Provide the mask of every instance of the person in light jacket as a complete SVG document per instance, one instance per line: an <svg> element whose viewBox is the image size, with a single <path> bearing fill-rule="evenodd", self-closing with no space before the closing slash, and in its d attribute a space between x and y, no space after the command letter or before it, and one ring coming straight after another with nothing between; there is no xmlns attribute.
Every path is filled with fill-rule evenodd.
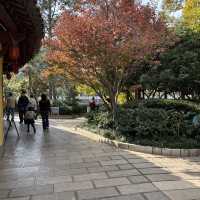
<svg viewBox="0 0 200 200"><path fill-rule="evenodd" d="M12 93L13 92L10 92L7 98L6 103L6 110L7 120L10 120L10 116L11 114L11 119L13 122L14 118L14 114L16 105L16 100Z"/></svg>
<svg viewBox="0 0 200 200"><path fill-rule="evenodd" d="M35 122L35 116L36 114L34 110L33 111L33 107L29 107L27 111L26 112L25 117L25 121L27 125L27 131L29 134L30 130L30 124L32 126L34 133L36 133Z"/></svg>
<svg viewBox="0 0 200 200"><path fill-rule="evenodd" d="M37 102L33 95L31 93L29 100L29 102L28 107L32 107L36 113L37 109Z"/></svg>

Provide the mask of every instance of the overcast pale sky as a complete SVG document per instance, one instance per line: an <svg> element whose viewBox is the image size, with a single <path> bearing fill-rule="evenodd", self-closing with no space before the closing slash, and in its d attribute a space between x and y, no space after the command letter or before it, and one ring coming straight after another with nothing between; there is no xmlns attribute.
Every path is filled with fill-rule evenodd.
<svg viewBox="0 0 200 200"><path fill-rule="evenodd" d="M152 2L156 7L156 9L161 10L163 0L142 0L140 1L144 4L148 4L146 3ZM172 14L172 15L178 18L182 15L182 11L178 11Z"/></svg>

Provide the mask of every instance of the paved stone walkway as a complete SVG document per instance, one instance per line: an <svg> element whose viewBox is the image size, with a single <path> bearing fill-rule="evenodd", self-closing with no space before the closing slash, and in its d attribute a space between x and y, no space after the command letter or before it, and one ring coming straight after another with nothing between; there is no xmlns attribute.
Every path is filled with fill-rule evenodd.
<svg viewBox="0 0 200 200"><path fill-rule="evenodd" d="M36 135L27 135L23 126L19 128L22 134L21 140L18 140L14 131L10 133L7 142L0 155L0 200L98 200L96 199L106 200L200 200L200 157L196 158L177 159L120 150L114 149L108 145L100 144L72 133L59 129L59 125L74 126L79 122L76 120L52 120L53 127L50 132L45 134L40 130L40 126L37 127L38 131Z"/></svg>

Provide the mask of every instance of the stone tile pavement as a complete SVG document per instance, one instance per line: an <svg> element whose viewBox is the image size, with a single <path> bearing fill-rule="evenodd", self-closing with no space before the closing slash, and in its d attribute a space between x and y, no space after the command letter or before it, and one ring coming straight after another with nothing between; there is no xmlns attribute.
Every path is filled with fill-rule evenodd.
<svg viewBox="0 0 200 200"><path fill-rule="evenodd" d="M24 125L18 127L21 133L21 138L17 139L14 130L10 132L7 142L0 152L0 200L200 200L200 157L188 158L171 158L145 154L116 149L104 144L97 143L81 136L62 130L60 127L66 126L71 127L81 122L78 120L51 120L52 127L48 133L42 133L40 126L40 121L37 127L37 135L31 134L27 136Z"/></svg>

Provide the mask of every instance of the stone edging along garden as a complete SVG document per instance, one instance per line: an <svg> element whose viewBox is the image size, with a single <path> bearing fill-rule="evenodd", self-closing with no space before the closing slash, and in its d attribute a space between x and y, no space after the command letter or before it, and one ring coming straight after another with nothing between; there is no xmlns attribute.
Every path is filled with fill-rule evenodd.
<svg viewBox="0 0 200 200"><path fill-rule="evenodd" d="M115 140L111 140L102 136L80 128L75 128L73 129L66 129L69 131L73 133L75 133L93 140L101 143L105 143L114 146L114 147L128 150L133 151L144 153L159 155L175 157L185 157L200 156L200 149L177 149L161 148L149 146L145 146L132 144L120 142Z"/></svg>

